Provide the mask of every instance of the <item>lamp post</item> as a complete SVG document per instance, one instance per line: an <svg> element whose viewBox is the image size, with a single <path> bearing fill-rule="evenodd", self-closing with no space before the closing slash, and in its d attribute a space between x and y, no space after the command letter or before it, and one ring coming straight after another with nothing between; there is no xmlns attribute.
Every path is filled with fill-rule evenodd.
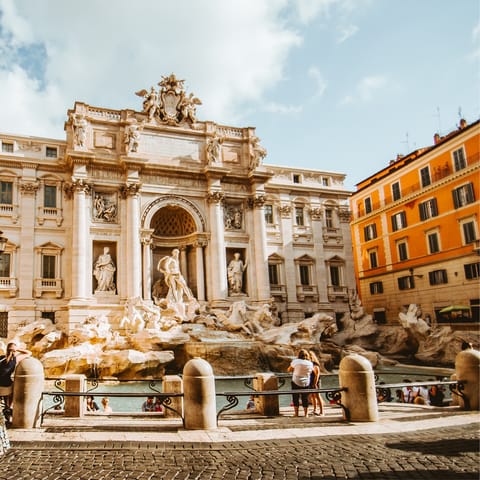
<svg viewBox="0 0 480 480"><path fill-rule="evenodd" d="M8 238L4 237L2 231L0 231L0 254L4 252L6 247L7 241L8 243Z"/></svg>

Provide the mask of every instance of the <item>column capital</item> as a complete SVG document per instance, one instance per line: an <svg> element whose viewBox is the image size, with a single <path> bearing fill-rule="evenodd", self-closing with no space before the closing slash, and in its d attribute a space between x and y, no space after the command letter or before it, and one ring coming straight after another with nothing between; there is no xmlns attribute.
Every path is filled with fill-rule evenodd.
<svg viewBox="0 0 480 480"><path fill-rule="evenodd" d="M253 209L254 208L262 208L264 205L266 201L266 195L262 193L258 194L256 194L248 198L247 204L249 208Z"/></svg>
<svg viewBox="0 0 480 480"><path fill-rule="evenodd" d="M35 195L35 194L39 188L39 183L38 181L32 182L24 181L20 183L19 188L21 193L25 195Z"/></svg>
<svg viewBox="0 0 480 480"><path fill-rule="evenodd" d="M309 212L312 219L318 221L322 219L323 211L321 207L314 207L310 208Z"/></svg>
<svg viewBox="0 0 480 480"><path fill-rule="evenodd" d="M278 207L278 210L282 218L289 218L291 214L292 210L292 206L288 204L283 204Z"/></svg>
<svg viewBox="0 0 480 480"><path fill-rule="evenodd" d="M68 198L71 198L75 192L82 192L86 194L90 192L91 186L82 178L77 179L72 176L72 182L65 183L64 190Z"/></svg>
<svg viewBox="0 0 480 480"><path fill-rule="evenodd" d="M133 196L137 196L138 193L141 188L142 185L139 183L127 183L121 187L120 192L122 196L122 198L132 197Z"/></svg>
<svg viewBox="0 0 480 480"><path fill-rule="evenodd" d="M219 204L223 203L224 198L225 196L224 192L220 191L212 191L207 193L207 202L210 203L215 203Z"/></svg>

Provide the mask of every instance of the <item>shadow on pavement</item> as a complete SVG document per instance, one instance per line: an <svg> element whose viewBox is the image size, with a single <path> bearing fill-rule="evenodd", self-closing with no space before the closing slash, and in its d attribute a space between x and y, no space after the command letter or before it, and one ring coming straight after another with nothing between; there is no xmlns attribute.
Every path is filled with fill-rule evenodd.
<svg viewBox="0 0 480 480"><path fill-rule="evenodd" d="M480 448L478 439L452 439L445 441L446 440L424 441L425 442L417 441L403 441L396 443L387 443L385 447L408 451L413 451L425 454L448 456L457 456L464 453L475 452L479 452Z"/></svg>

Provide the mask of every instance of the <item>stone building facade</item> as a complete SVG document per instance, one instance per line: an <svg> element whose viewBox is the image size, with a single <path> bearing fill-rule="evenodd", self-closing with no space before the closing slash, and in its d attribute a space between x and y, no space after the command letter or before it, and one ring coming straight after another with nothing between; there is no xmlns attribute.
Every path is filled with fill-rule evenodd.
<svg viewBox="0 0 480 480"><path fill-rule="evenodd" d="M41 318L49 318L68 331L89 316L105 315L112 320L123 315L129 299L140 299L148 303L161 296L159 261L177 248L182 273L199 305L225 309L238 299L257 305L273 301L282 321L297 321L319 311L340 315L348 310L348 293L355 288L349 220L348 198L350 194L343 185L344 174L274 166L263 163L266 153L253 128L230 127L196 119L197 98L185 91L182 81L171 75L159 82L159 88L136 92L144 100L141 111L104 109L77 102L68 113L65 125L66 139L59 140L0 134L0 227L8 241L0 260L0 337L11 337L19 327ZM233 291L228 281L228 267L236 253L244 264L240 289ZM96 265L105 255L109 258L108 282L98 276Z"/></svg>

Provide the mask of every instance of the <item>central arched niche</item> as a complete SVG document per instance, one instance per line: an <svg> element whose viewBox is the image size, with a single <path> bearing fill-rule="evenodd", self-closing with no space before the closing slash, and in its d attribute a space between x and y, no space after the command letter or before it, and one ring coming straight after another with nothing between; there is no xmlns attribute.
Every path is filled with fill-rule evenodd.
<svg viewBox="0 0 480 480"><path fill-rule="evenodd" d="M157 266L160 259L171 254L173 248L178 248L182 251L181 256L181 270L186 279L188 285L195 297L197 294L197 284L196 271L197 253L192 244L198 230L195 220L191 213L180 205L169 204L160 208L153 216L150 223L150 227L154 241L153 258L155 267ZM163 280L163 276L156 267L153 276L153 289L152 293L156 296L164 297L167 293Z"/></svg>
<svg viewBox="0 0 480 480"><path fill-rule="evenodd" d="M158 210L153 217L151 223L151 229L154 230L153 235L159 237L184 237L192 234L196 232L197 228L194 220L190 213L180 206L174 205L168 205Z"/></svg>

